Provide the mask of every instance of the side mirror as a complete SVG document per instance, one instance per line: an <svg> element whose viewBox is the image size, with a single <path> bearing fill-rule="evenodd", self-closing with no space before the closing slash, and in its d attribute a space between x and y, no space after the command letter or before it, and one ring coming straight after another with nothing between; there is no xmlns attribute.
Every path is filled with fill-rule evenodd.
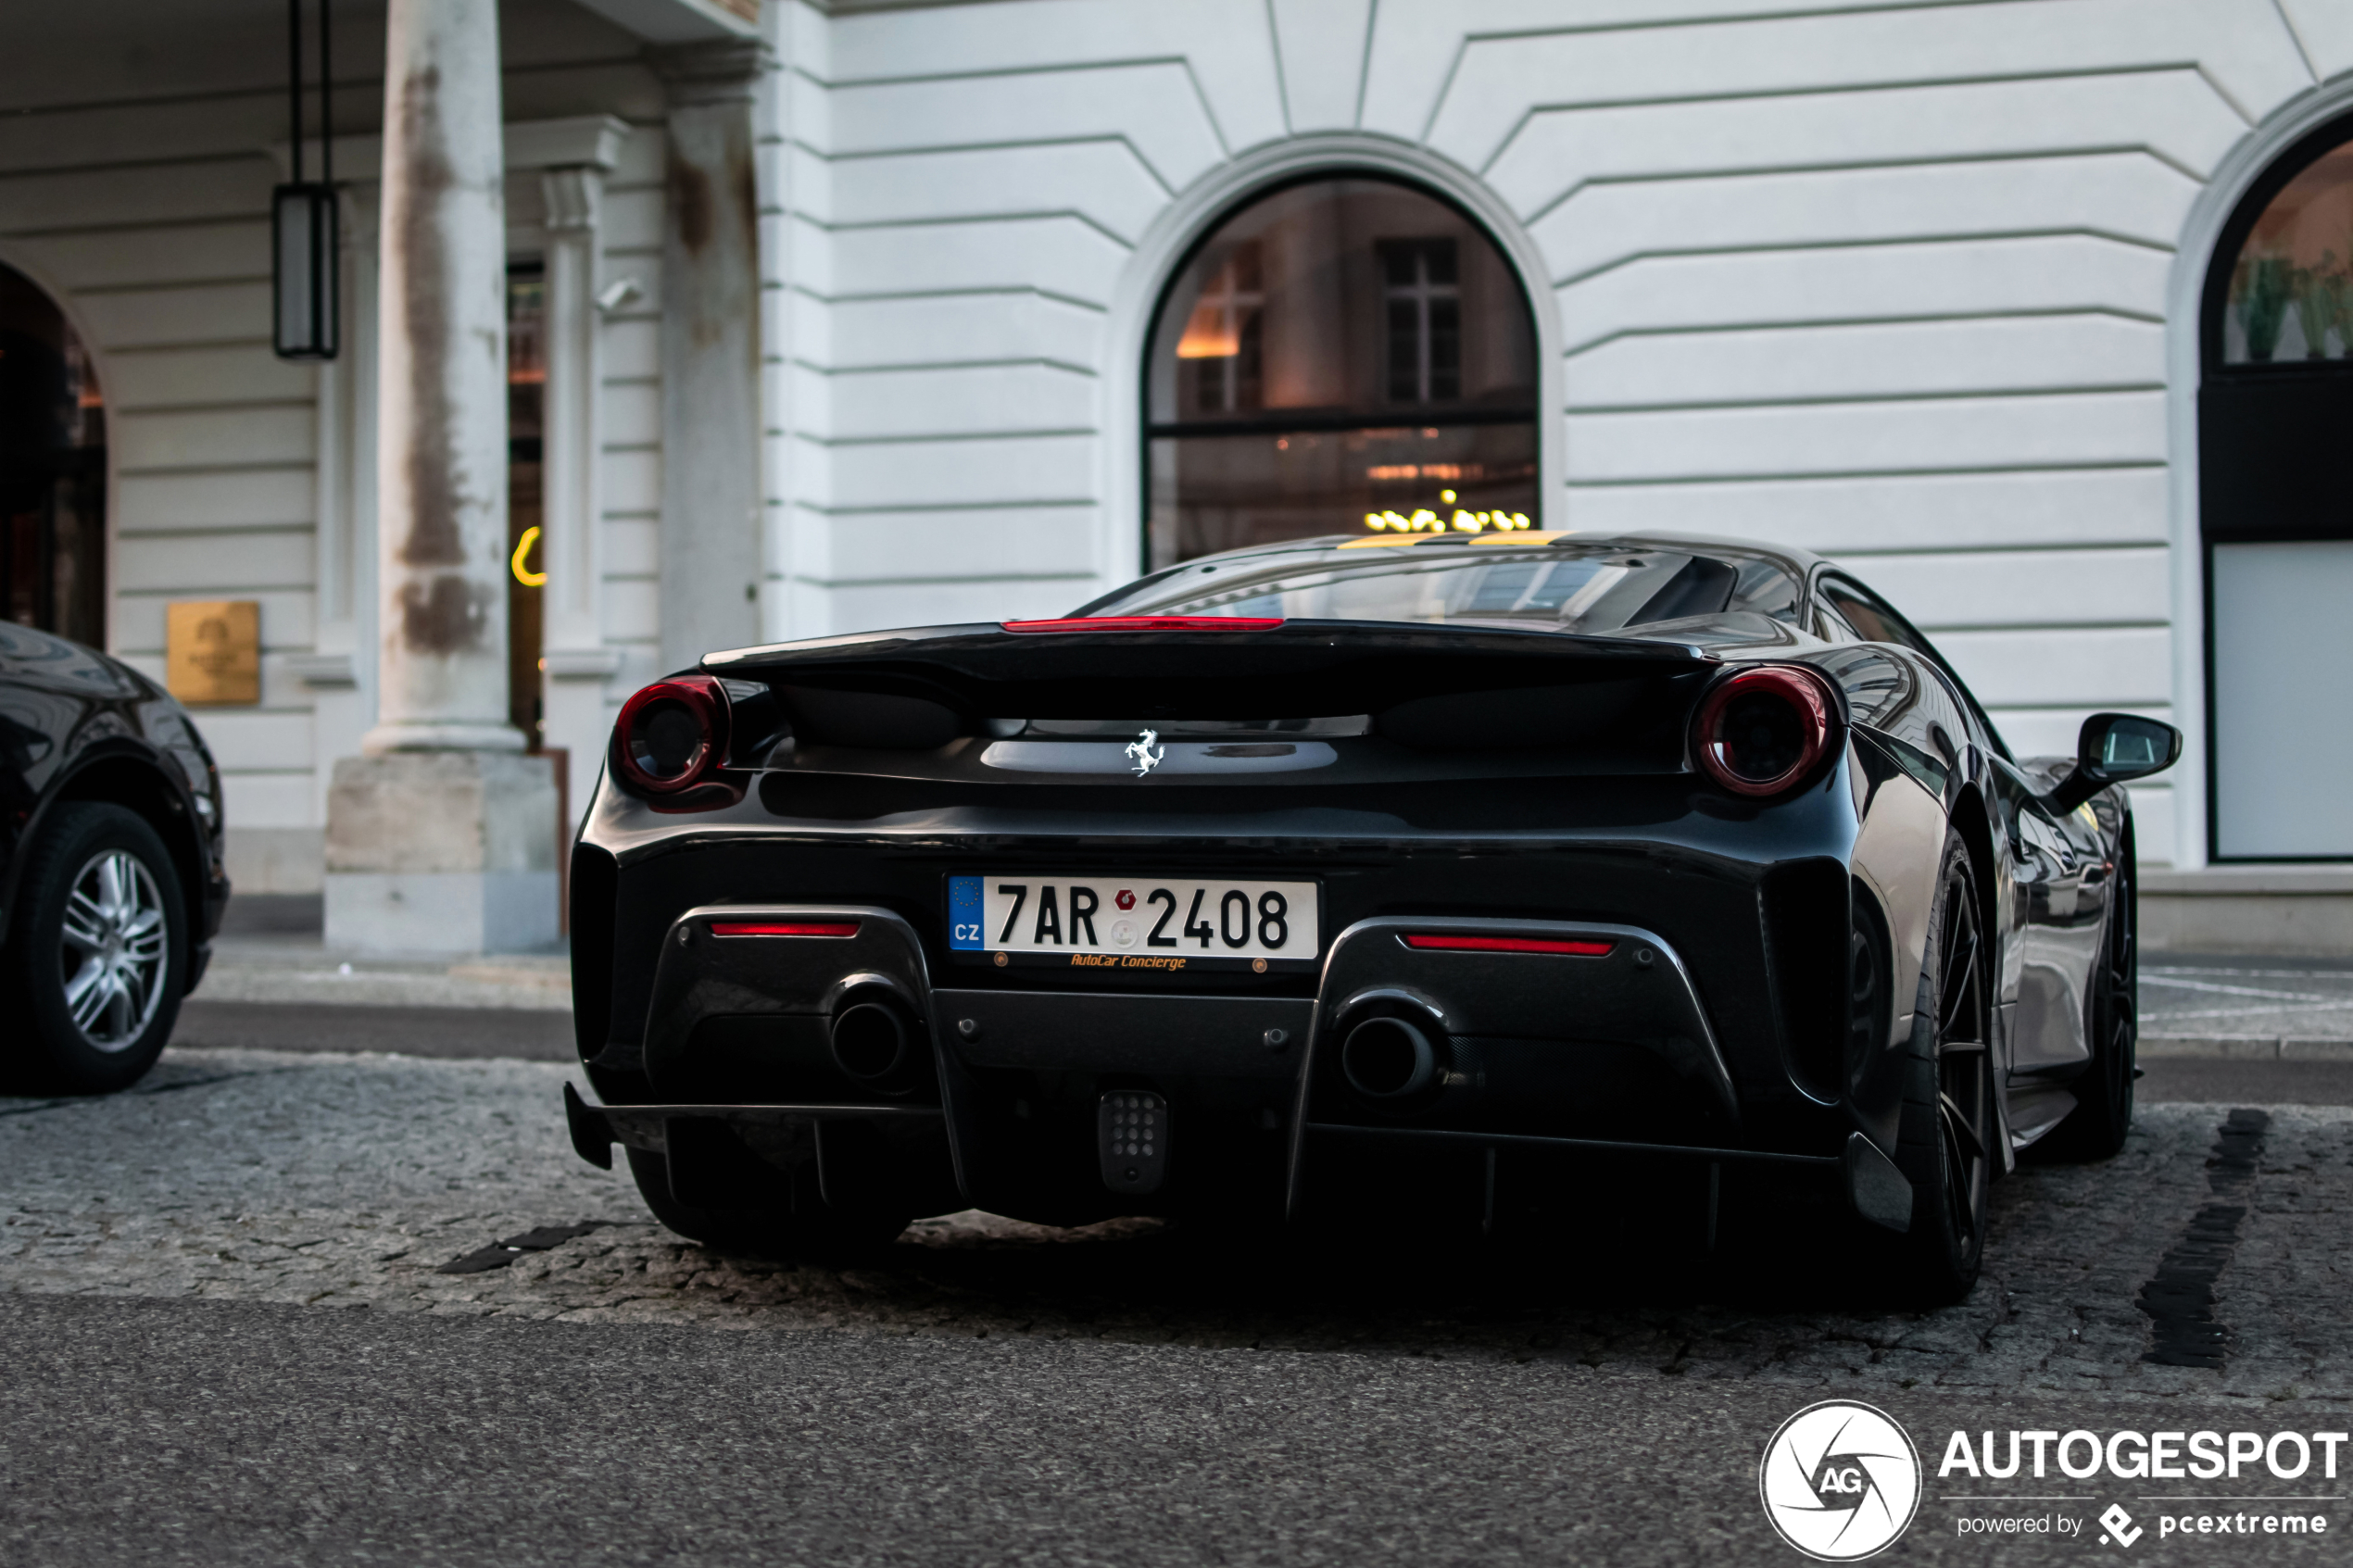
<svg viewBox="0 0 2353 1568"><path fill-rule="evenodd" d="M2168 723L2138 716L2115 713L2096 713L2088 718L2081 728L2075 770L2045 797L2050 809L2059 812L2072 810L2107 785L2153 775L2171 766L2181 756L2183 741L2181 732Z"/></svg>

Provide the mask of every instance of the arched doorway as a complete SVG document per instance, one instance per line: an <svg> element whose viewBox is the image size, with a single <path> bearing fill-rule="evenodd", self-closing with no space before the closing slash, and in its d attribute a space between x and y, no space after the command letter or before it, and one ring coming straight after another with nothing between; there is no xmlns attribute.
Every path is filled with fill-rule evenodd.
<svg viewBox="0 0 2353 1568"><path fill-rule="evenodd" d="M2353 119L2337 120L2291 147L2248 192L2221 232L2203 297L2199 406L2200 515L2207 596L2210 855L2219 861L2353 859L2353 797L2342 784L2353 771L2353 704L2335 672L2353 663Z"/></svg>
<svg viewBox="0 0 2353 1568"><path fill-rule="evenodd" d="M1460 209L1417 187L1386 178L1349 174L1312 178L1258 194L1217 222L1177 270L1163 296L1145 361L1146 491L1145 566L1151 571L1219 549L1384 527L1529 526L1539 520L1536 333L1519 278L1489 235Z"/></svg>
<svg viewBox="0 0 2353 1568"><path fill-rule="evenodd" d="M106 645L105 523L106 459L104 406L95 374L82 345L55 303L29 279L0 264L0 619L49 631L98 648Z"/></svg>

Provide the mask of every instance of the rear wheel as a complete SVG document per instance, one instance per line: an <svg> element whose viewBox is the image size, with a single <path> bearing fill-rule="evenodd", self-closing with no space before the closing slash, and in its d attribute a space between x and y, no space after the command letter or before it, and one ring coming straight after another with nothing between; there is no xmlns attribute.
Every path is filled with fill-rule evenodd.
<svg viewBox="0 0 2353 1568"><path fill-rule="evenodd" d="M1908 1297L1941 1304L1965 1297L1977 1279L1984 1243L1995 1148L1990 960L1970 859L1960 837L1948 834L1931 912L1896 1160L1913 1186L1913 1221L1898 1249L1899 1286Z"/></svg>
<svg viewBox="0 0 2353 1568"><path fill-rule="evenodd" d="M6 973L5 990L27 1028L6 1031L16 1043L4 1062L9 1077L31 1089L75 1094L107 1093L133 1085L153 1066L173 1029L187 972L186 912L171 856L151 824L124 807L100 802L64 802L51 809L25 866L17 919L0 971Z"/></svg>
<svg viewBox="0 0 2353 1568"><path fill-rule="evenodd" d="M2135 1107L2137 1008L2136 879L2129 828L2112 883L2107 930L2087 985L2086 1018L2090 1061L2086 1072L2070 1085L2079 1104L2044 1141L2050 1153L2064 1159L2093 1160L2111 1158L2120 1150L2130 1131Z"/></svg>

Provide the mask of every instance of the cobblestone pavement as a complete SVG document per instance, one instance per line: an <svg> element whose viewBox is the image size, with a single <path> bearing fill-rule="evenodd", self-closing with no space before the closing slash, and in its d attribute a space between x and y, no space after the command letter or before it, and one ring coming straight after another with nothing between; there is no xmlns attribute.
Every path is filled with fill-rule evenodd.
<svg viewBox="0 0 2353 1568"><path fill-rule="evenodd" d="M1770 1380L1834 1389L2068 1390L2353 1400L2353 1322L2344 1307L2353 1277L2353 1108L2275 1107L2226 1123L2226 1106L2153 1106L2123 1155L2104 1166L2027 1165L1999 1187L1985 1276L1968 1302L1926 1315L1860 1305L1799 1212L1754 1216L1773 1236L1769 1269L1597 1245L1442 1257L1365 1248L1253 1253L1140 1219L1062 1232L973 1214L927 1221L849 1267L726 1260L653 1224L626 1179L585 1166L567 1147L557 1105L566 1069L537 1062L176 1050L137 1091L105 1100L0 1102L0 1291L239 1299L456 1315L1332 1350L1565 1363L1621 1374ZM2143 1289L2159 1278L2207 1284L2221 1366L2153 1365ZM437 1267L511 1235L595 1223L486 1273L445 1275ZM1811 1298L1755 1280L1828 1279Z"/></svg>

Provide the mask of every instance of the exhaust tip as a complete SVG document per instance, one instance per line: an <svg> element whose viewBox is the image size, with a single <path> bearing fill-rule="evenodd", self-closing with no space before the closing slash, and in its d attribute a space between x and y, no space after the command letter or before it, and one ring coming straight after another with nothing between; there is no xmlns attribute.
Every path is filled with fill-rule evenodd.
<svg viewBox="0 0 2353 1568"><path fill-rule="evenodd" d="M878 1083L899 1076L907 1064L912 1035L912 1022L899 1007L887 1001L869 998L853 1001L836 1013L830 1030L830 1049L836 1064L845 1074L862 1082Z"/></svg>
<svg viewBox="0 0 2353 1568"><path fill-rule="evenodd" d="M1428 1088L1437 1079L1439 1069L1437 1050L1424 1030L1402 1017L1374 1017L1355 1025L1344 1038L1340 1054L1342 1073L1352 1088L1370 1100L1393 1101L1412 1098Z"/></svg>

